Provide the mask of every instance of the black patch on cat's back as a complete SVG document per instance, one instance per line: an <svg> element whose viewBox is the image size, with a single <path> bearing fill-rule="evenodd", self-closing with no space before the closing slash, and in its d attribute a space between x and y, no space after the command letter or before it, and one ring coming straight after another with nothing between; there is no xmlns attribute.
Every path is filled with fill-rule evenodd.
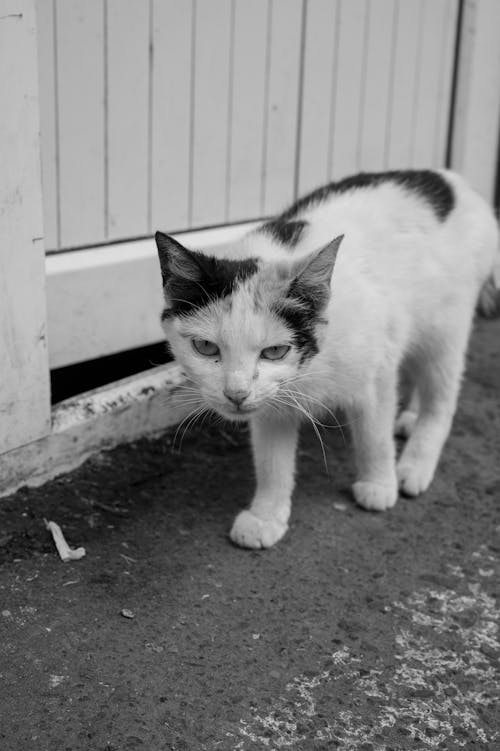
<svg viewBox="0 0 500 751"><path fill-rule="evenodd" d="M291 248L295 247L302 237L304 229L309 223L303 220L299 220L289 221L285 220L281 217L277 217L258 227L257 231L263 233L269 234L276 241Z"/></svg>
<svg viewBox="0 0 500 751"><path fill-rule="evenodd" d="M330 183L315 190L297 201L277 219L283 223L291 222L300 213L327 200L331 195L369 188L373 188L387 182L392 182L406 190L415 193L427 203L440 221L444 221L453 209L455 205L455 198L453 189L444 176L432 170L396 170L376 173L361 173L347 177L337 182Z"/></svg>
<svg viewBox="0 0 500 751"><path fill-rule="evenodd" d="M200 276L195 280L177 275L170 276L166 281L165 292L171 305L163 311L162 320L175 315L183 315L191 313L213 302L230 296L237 286L256 273L258 269L258 260L251 258L240 260L220 259L194 251L190 251L190 255L196 263L200 270Z"/></svg>

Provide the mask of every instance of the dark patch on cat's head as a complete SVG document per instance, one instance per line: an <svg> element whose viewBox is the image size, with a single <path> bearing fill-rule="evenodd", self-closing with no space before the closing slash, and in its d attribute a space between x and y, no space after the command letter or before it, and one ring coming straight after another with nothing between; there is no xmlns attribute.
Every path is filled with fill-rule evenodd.
<svg viewBox="0 0 500 751"><path fill-rule="evenodd" d="M220 259L187 249L173 238L158 231L155 236L160 262L166 306L162 314L162 321L173 316L189 314L217 300L231 295L237 285L256 273L258 269L258 262L254 259L234 260Z"/></svg>
<svg viewBox="0 0 500 751"><path fill-rule="evenodd" d="M302 238L304 229L309 223L303 220L287 221L282 219L280 216L265 223L257 228L257 232L269 234L275 241L291 248L295 247Z"/></svg>
<svg viewBox="0 0 500 751"><path fill-rule="evenodd" d="M301 363L317 354L319 350L317 338L317 326L327 322L322 314L330 298L330 286L332 274L338 251L343 235L332 240L328 245L296 264L292 269L290 280L285 295L272 305L273 312L280 317L293 332L294 342L301 355L300 359Z"/></svg>
<svg viewBox="0 0 500 751"><path fill-rule="evenodd" d="M455 205L455 195L452 187L441 173L431 170L410 170L397 170L374 173L361 173L344 178L337 182L332 182L313 191L300 199L278 217L277 221L287 223L293 220L302 212L308 210L325 201L333 195L369 188L373 188L385 183L392 182L408 191L413 192L430 206L439 220L444 221L453 209Z"/></svg>

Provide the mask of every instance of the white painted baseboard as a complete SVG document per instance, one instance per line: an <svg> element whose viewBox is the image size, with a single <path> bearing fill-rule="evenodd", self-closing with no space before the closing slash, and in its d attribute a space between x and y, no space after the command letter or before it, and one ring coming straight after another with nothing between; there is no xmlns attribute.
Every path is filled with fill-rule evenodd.
<svg viewBox="0 0 500 751"><path fill-rule="evenodd" d="M102 247L56 253L48 256L46 260L47 288L47 323L50 369L56 368L159 342L162 338L160 315L163 308L160 270L154 238L142 240L111 244ZM253 222L177 234L177 239L188 247L202 249L214 252L238 238L258 223Z"/></svg>

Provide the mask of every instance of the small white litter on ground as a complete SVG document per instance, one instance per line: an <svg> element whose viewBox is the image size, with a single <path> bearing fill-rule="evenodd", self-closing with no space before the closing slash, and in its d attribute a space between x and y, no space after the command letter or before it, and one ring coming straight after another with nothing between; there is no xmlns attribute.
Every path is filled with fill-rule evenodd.
<svg viewBox="0 0 500 751"><path fill-rule="evenodd" d="M46 529L51 532L55 544L60 557L63 562L68 562L68 561L81 559L86 553L85 548L81 547L74 549L71 548L66 541L59 525L55 522L44 519Z"/></svg>
<svg viewBox="0 0 500 751"><path fill-rule="evenodd" d="M49 684L50 688L56 688L65 680L65 676L63 675L50 675L49 680Z"/></svg>

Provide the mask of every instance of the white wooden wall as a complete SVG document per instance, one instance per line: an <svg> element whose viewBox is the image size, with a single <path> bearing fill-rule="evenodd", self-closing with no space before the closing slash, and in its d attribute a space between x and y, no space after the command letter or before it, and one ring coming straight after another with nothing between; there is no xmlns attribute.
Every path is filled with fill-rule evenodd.
<svg viewBox="0 0 500 751"><path fill-rule="evenodd" d="M46 247L49 251L150 235L157 227L172 231L247 220L276 213L298 194L324 182L361 169L443 165L445 157L458 0L38 0L42 154Z"/></svg>
<svg viewBox="0 0 500 751"><path fill-rule="evenodd" d="M233 222L273 214L297 194L354 170L443 164L446 152L458 0L0 0L0 359L0 495L26 482L39 482L80 461L97 447L132 438L180 418L165 396L178 385L179 374L156 372L50 410L49 369L158 340L161 288L151 231L158 226L171 231ZM500 1L464 0L450 160L487 198L492 198L497 160L500 119ZM245 225L193 232L185 242L214 249L243 230ZM90 245L106 247L48 254L44 252ZM147 236L140 242L112 244L112 240ZM44 223L39 163L43 172Z"/></svg>

